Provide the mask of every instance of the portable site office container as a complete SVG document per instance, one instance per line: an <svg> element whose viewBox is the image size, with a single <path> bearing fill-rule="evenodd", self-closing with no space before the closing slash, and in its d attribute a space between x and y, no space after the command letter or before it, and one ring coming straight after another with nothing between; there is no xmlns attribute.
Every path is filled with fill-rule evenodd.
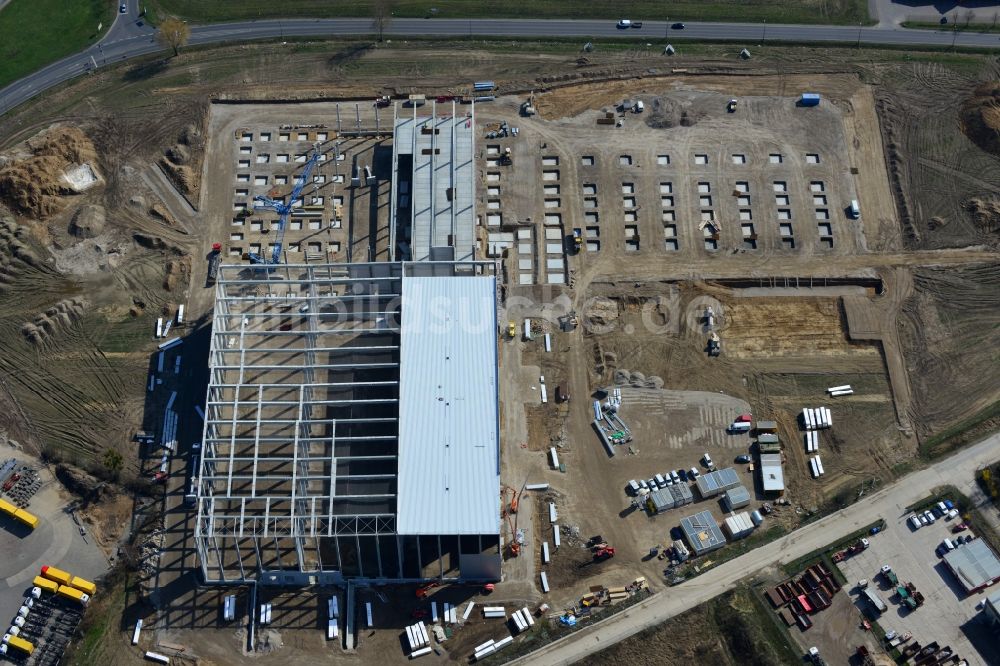
<svg viewBox="0 0 1000 666"><path fill-rule="evenodd" d="M411 659L417 658L432 653L432 647L425 647L418 650L412 652L410 656Z"/></svg>
<svg viewBox="0 0 1000 666"><path fill-rule="evenodd" d="M138 619L135 626L132 638L131 645L137 645L140 635L143 623L143 619Z"/></svg>
<svg viewBox="0 0 1000 666"><path fill-rule="evenodd" d="M337 596L332 596L328 601L328 614L331 619L339 617L339 604Z"/></svg>
<svg viewBox="0 0 1000 666"><path fill-rule="evenodd" d="M819 474L818 469L815 458L810 458L810 466L813 478L818 478Z"/></svg>
<svg viewBox="0 0 1000 666"><path fill-rule="evenodd" d="M832 425L832 416L831 412L828 407L823 409L825 409L826 421L826 427L831 429Z"/></svg>
<svg viewBox="0 0 1000 666"><path fill-rule="evenodd" d="M412 626L406 626L405 629L407 635L407 639L411 652L417 649L418 645L419 645L417 637L420 631L415 628L416 627ZM327 638L330 638L329 633Z"/></svg>
<svg viewBox="0 0 1000 666"><path fill-rule="evenodd" d="M548 564L550 561L550 556L548 542L542 542L542 560L543 564Z"/></svg>
<svg viewBox="0 0 1000 666"><path fill-rule="evenodd" d="M451 622L451 604L445 601L443 612L443 620L446 624Z"/></svg>
<svg viewBox="0 0 1000 666"><path fill-rule="evenodd" d="M599 422L603 419L603 415L601 406L599 401L595 399L593 405L595 420Z"/></svg>
<svg viewBox="0 0 1000 666"><path fill-rule="evenodd" d="M475 653L484 650L490 646L494 645L495 641L491 639L474 648L473 652Z"/></svg>
<svg viewBox="0 0 1000 666"><path fill-rule="evenodd" d="M540 579L543 593L549 593L549 586L546 572L540 572Z"/></svg>
<svg viewBox="0 0 1000 666"><path fill-rule="evenodd" d="M525 318L523 326L524 334L524 339L529 341L533 339L533 335L531 330L530 319Z"/></svg>
<svg viewBox="0 0 1000 666"><path fill-rule="evenodd" d="M528 607L527 606L522 609L523 614L527 621L529 626L534 626L535 621Z"/></svg>
<svg viewBox="0 0 1000 666"><path fill-rule="evenodd" d="M339 632L338 621L335 619L328 620L327 635L327 639L332 640L338 637Z"/></svg>
<svg viewBox="0 0 1000 666"><path fill-rule="evenodd" d="M465 610L463 614L463 621L468 619L475 604L475 602L470 601Z"/></svg>
<svg viewBox="0 0 1000 666"><path fill-rule="evenodd" d="M813 93L802 93L800 100L800 106L819 106L821 98L819 94Z"/></svg>
<svg viewBox="0 0 1000 666"><path fill-rule="evenodd" d="M550 447L550 453L553 469L559 469L559 461L557 452L555 447Z"/></svg>
<svg viewBox="0 0 1000 666"><path fill-rule="evenodd" d="M829 393L833 393L846 390L851 390L851 385L842 385L828 388L827 391Z"/></svg>
<svg viewBox="0 0 1000 666"><path fill-rule="evenodd" d="M479 652L474 653L474 659L478 661L486 656L493 653L495 649L493 644L491 644L486 648Z"/></svg>
<svg viewBox="0 0 1000 666"><path fill-rule="evenodd" d="M366 610L367 628L374 628L372 602L366 602Z"/></svg>
<svg viewBox="0 0 1000 666"><path fill-rule="evenodd" d="M561 544L559 525L554 523L553 528L553 539L554 546L557 550Z"/></svg>
<svg viewBox="0 0 1000 666"><path fill-rule="evenodd" d="M819 474L821 476L825 473L820 456L817 455L815 458Z"/></svg>
<svg viewBox="0 0 1000 666"><path fill-rule="evenodd" d="M514 641L513 637L509 636L497 641L493 644L494 650L498 650L508 645Z"/></svg>
<svg viewBox="0 0 1000 666"><path fill-rule="evenodd" d="M432 600L431 605L431 615L432 621L436 623L438 621L437 602Z"/></svg>

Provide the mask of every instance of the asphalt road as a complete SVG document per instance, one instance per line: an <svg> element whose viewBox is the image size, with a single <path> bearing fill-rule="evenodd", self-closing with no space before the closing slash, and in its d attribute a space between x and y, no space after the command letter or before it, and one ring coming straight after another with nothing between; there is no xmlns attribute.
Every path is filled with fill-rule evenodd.
<svg viewBox="0 0 1000 666"><path fill-rule="evenodd" d="M787 563L829 544L881 518L891 521L903 519L906 507L926 497L931 487L952 484L969 497L973 497L974 471L1000 458L1000 432L983 441L927 468L913 473L845 509L797 530L786 536L721 565L693 579L655 595L631 608L509 663L551 666L570 664L707 601L734 587L738 582L768 567Z"/></svg>
<svg viewBox="0 0 1000 666"><path fill-rule="evenodd" d="M953 46L1000 48L1000 38L996 34L898 29L890 26L864 28L845 26L746 24L734 23L688 23L683 30L672 28L669 22L645 21L642 28L618 29L614 21L607 20L421 19L393 19L384 32L387 38L411 35L441 37L481 36L492 37L502 36L534 38L558 37L578 39L623 37L644 39L661 44L669 42L682 49L683 40L732 40L751 49L765 42L802 42L806 43L843 42L867 45ZM100 42L80 53L64 58L0 90L0 115L50 88L99 67L163 50L155 41L153 29L145 25L138 13L138 0L128 0L128 13L118 14L109 32ZM372 33L372 21L366 18L340 19L305 19L256 21L193 26L189 44L197 45L271 38L349 36Z"/></svg>

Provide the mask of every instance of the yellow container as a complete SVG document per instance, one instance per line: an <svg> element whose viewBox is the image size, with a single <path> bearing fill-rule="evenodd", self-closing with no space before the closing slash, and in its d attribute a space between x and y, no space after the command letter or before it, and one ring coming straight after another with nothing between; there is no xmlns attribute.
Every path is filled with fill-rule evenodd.
<svg viewBox="0 0 1000 666"><path fill-rule="evenodd" d="M53 593L57 592L59 586L56 582L41 576L36 576L33 581L33 586L35 586Z"/></svg>
<svg viewBox="0 0 1000 666"><path fill-rule="evenodd" d="M15 647L26 653L27 655L31 655L34 650L34 645L28 641L23 639L18 636L10 636L7 641L8 645Z"/></svg>
<svg viewBox="0 0 1000 666"><path fill-rule="evenodd" d="M72 577L69 573L47 565L41 568L41 575L62 585L68 585Z"/></svg>
<svg viewBox="0 0 1000 666"><path fill-rule="evenodd" d="M70 580L70 586L86 593L92 597L96 592L96 585L92 582L86 580L75 576Z"/></svg>
<svg viewBox="0 0 1000 666"><path fill-rule="evenodd" d="M37 517L30 513L22 509L17 509L14 513L14 518L29 526L32 529L36 528L39 522Z"/></svg>

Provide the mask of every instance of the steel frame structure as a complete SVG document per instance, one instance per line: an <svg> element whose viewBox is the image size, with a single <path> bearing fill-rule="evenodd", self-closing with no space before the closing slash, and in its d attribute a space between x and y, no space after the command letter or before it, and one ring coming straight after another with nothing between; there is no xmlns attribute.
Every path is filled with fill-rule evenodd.
<svg viewBox="0 0 1000 666"><path fill-rule="evenodd" d="M492 261L281 265L262 271L241 264L219 267L209 361L210 374L202 445L192 494L198 508L194 536L203 578L208 583L253 582L270 573L380 579L388 582L450 577L442 562L433 577L423 569L425 551L440 559L450 550L438 536L437 543L396 534L400 324L402 281L411 276L496 273ZM493 534L464 549L469 553L492 549Z"/></svg>

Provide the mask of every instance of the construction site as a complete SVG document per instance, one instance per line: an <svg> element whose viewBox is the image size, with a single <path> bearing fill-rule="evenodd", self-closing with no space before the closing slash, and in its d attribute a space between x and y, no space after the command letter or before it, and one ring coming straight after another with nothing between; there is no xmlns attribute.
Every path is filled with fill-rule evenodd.
<svg viewBox="0 0 1000 666"><path fill-rule="evenodd" d="M143 482L124 549L106 548L139 573L123 608L97 598L90 611L121 615L97 654L127 663L151 652L185 663L348 661L353 658L500 663L594 618L702 575L741 551L865 497L907 472L927 451L957 446L941 434L996 404L997 386L968 369L990 356L998 309L995 187L971 210L961 201L931 225L924 212L942 204L909 180L918 177L899 155L923 149L921 121L900 130L901 105L855 72L753 70L749 64L650 74L653 55L594 54L585 65L565 56L510 55L511 78L475 62L374 88L352 78L352 68L388 65L374 52L335 65L349 81L316 99L253 98L236 78L207 102L200 92L150 130L136 115L33 124L20 117L3 145L3 295L15 305L4 313L6 433L33 455L77 470L88 489L119 475ZM949 155L978 149L956 129ZM543 80L549 57L565 80ZM92 503L93 525L107 525L99 502ZM976 421L970 432L989 432L989 419ZM112 474L106 449L123 457Z"/></svg>

